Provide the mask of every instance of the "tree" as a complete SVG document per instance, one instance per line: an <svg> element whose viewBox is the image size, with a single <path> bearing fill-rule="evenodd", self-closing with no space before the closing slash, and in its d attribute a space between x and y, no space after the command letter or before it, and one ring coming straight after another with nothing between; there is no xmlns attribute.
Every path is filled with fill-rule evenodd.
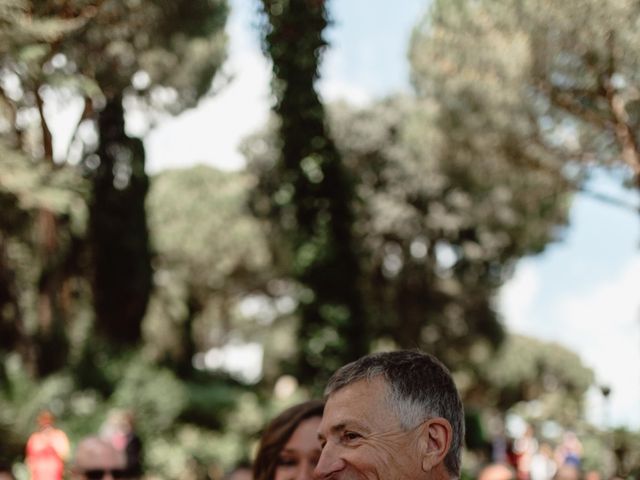
<svg viewBox="0 0 640 480"><path fill-rule="evenodd" d="M440 357L462 378L471 383L482 381L480 366L505 337L503 326L492 305L498 289L511 274L514 263L524 255L541 251L553 239L566 220L568 203L564 183L556 173L519 168L497 158L490 176L484 163L469 161L448 139L437 122L436 109L408 98L397 97L357 110L345 105L336 105L329 109L330 131L350 176L358 179L358 203L354 202L354 229L359 235L359 261L365 302L373 313L366 326L377 347L424 348ZM278 138L273 129L246 141L245 152L252 169L262 178L268 177L276 187L282 180L273 168L278 158ZM256 198L268 204L269 198Z"/></svg>
<svg viewBox="0 0 640 480"><path fill-rule="evenodd" d="M207 426L228 429L221 418L233 412L242 386L195 370L189 360L191 384L180 377L181 372L153 364L154 359L140 344L140 327L150 289L151 273L144 198L148 183L141 140L130 137L125 130L124 107L133 102L152 113L159 110L175 113L192 106L209 90L212 77L222 61L225 43L222 30L227 10L225 1L153 2L31 2L16 0L0 0L0 37L5 40L0 47L0 185L0 421L2 460L17 461L38 409L53 408L73 440L97 430L110 407L135 408L140 419L149 429L142 432L149 441L149 470L172 476L185 472L190 458L206 463L226 460L191 446L176 449L176 437L196 435L200 444L229 444L219 450L229 455L239 449L237 437L217 436L191 425L194 418L205 418ZM67 155L55 157L48 113L60 98L69 101L83 99L84 109ZM102 296L98 310L102 336L93 334L94 320L91 280L104 277L105 268L119 272L97 288L98 281L93 281L94 293L110 292L115 310ZM162 452L167 444L179 460L168 466ZM198 463L193 474L204 477L203 466ZM102 253L112 257L105 263Z"/></svg>
<svg viewBox="0 0 640 480"><path fill-rule="evenodd" d="M0 185L3 220L0 225L0 254L2 269L0 284L0 306L2 310L2 349L6 352L13 350L20 352L29 372L35 375L44 375L65 364L70 343L63 333L68 318L76 312L72 299L82 251L75 246L84 226L83 205L84 188L82 180L74 177L70 169L53 170L47 144L49 131L45 121L40 87L42 78L41 63L47 51L47 46L81 27L82 20L62 18L53 19L28 13L28 2L4 0L0 3L0 35L2 42L0 49L0 125Z"/></svg>
<svg viewBox="0 0 640 480"><path fill-rule="evenodd" d="M144 170L144 151L140 140L130 138L125 131L123 100L137 101L141 108L176 113L195 104L207 91L224 55L225 39L222 29L228 9L224 0L123 2L108 0L93 2L31 2L6 0L2 10L3 20L10 25L10 42L3 50L1 75L9 89L0 95L5 105L10 128L5 135L9 144L47 162L53 170L66 161L76 162L81 159L93 184L90 201L89 242L92 258L91 266L97 325L103 333L120 342L134 343L140 339L140 327L151 289L151 257L143 203L149 183ZM84 109L73 136L68 158L53 159L53 141L46 113L47 107L58 99L68 100L83 98ZM42 283L42 292L51 308L42 310L45 317L55 315L52 298L61 287L55 276ZM49 220L51 239L55 243L57 225ZM38 112L35 122L25 122L24 118L33 118L32 112Z"/></svg>
<svg viewBox="0 0 640 480"><path fill-rule="evenodd" d="M627 428L621 427L616 429L612 432L613 440L613 450L615 457L616 465L616 469L615 473L623 478L628 477L636 477L640 472L640 456L638 453L640 445L640 433L629 431Z"/></svg>
<svg viewBox="0 0 640 480"><path fill-rule="evenodd" d="M275 111L278 117L278 142L279 158L260 178L259 188L267 197L253 200L253 208L259 218L267 218L280 265L299 285L300 325L299 330L300 352L296 374L303 381L320 385L337 367L368 352L368 329L360 289L360 270L353 230L353 181L344 167L339 153L326 131L324 110L314 88L320 56L326 44L321 35L327 23L325 1L312 0L298 1L278 0L264 0L263 4L268 23L265 27L265 49L273 61L273 90L277 100Z"/></svg>
<svg viewBox="0 0 640 480"><path fill-rule="evenodd" d="M542 405L542 410L539 415L544 420L552 419L567 427L572 427L583 417L584 397L589 387L593 386L595 378L592 370L584 366L578 355L566 348L554 342L547 342L520 335L511 335L494 356L482 365L482 381L470 387L468 394L469 401L477 407L490 405L499 412L504 412L520 402L538 400Z"/></svg>
<svg viewBox="0 0 640 480"><path fill-rule="evenodd" d="M252 176L246 173L222 172L203 166L187 169L163 172L154 178L147 202L150 226L156 251L156 274L159 279L144 325L146 348L152 351L154 357L171 365L178 371L191 371L194 353L206 351L213 347L221 347L233 339L260 340L266 335L268 327L261 328L238 313L241 304L247 297L267 294L269 281L274 277L267 241L258 222L245 207L253 181Z"/></svg>
<svg viewBox="0 0 640 480"><path fill-rule="evenodd" d="M34 375L45 375L65 365L71 344L65 333L82 307L74 303L73 298L83 287L77 282L82 270L79 265L83 251L77 247L85 231L87 210L85 205L86 185L69 171L63 169L52 173L47 165L33 165L24 155L6 148L0 142L0 192L3 220L0 224L0 254L2 269L0 284L2 313L0 321L0 354L13 351L19 352L29 372Z"/></svg>
<svg viewBox="0 0 640 480"><path fill-rule="evenodd" d="M123 100L128 93L152 105L159 92L171 93L171 101L154 107L175 112L194 105L200 97L208 91L213 77L223 59L224 37L221 31L226 17L226 3L222 0L199 0L174 2L151 1L132 3L105 1L99 4L93 16L77 34L66 37L58 50L67 60L76 64L81 75L90 79L99 87L105 105L97 114L96 126L99 139L96 152L86 150L85 163L90 168L93 186L90 213L90 239L94 261L93 289L97 324L104 333L119 342L134 343L140 340L142 322L152 287L151 255L145 212L145 201L148 185L145 169L145 156L142 141L128 137L125 129ZM86 94L84 118L90 116L97 99ZM46 6L57 14L62 14L54 4Z"/></svg>
<svg viewBox="0 0 640 480"><path fill-rule="evenodd" d="M557 237L558 228L565 223L568 204L564 184L555 171L538 171L515 166L495 154L487 161L475 156L461 144L451 140L452 129L439 123L437 104L396 97L357 111L343 107L333 109L331 130L346 163L360 181L357 231L364 233L362 239L368 303L376 313L372 326L375 336L389 339L403 348L421 347L436 354L456 371L468 371L472 378L477 378L476 365L488 356L504 337L503 326L493 306L495 294L511 273L515 262L524 255L538 252Z"/></svg>
<svg viewBox="0 0 640 480"><path fill-rule="evenodd" d="M500 2L478 1L434 2L430 11L415 29L411 51L414 83L421 96L441 99L442 110L441 119L466 136L456 136L462 141L472 143L485 160L497 150L515 163L539 169L555 169L562 174L570 188L583 188L584 167L591 165L626 167L637 186L640 168L637 143L638 119L636 113L639 57L633 53L638 34L635 26L640 14L639 7L631 2L603 1L569 1L560 3L544 0L525 3L516 1Z"/></svg>

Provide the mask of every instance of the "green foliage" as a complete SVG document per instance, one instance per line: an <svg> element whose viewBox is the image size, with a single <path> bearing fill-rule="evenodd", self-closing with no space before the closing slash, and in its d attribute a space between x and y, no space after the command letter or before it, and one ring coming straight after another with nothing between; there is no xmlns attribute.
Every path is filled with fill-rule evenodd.
<svg viewBox="0 0 640 480"><path fill-rule="evenodd" d="M511 335L495 356L483 365L483 377L491 388L484 399L485 404L494 406L499 410L505 410L517 402L543 398L548 394L556 395L557 399L572 400L576 402L576 407L570 419L565 418L563 424L570 424L582 416L581 402L588 388L594 384L594 375L591 369L585 367L579 357L573 352L555 343L542 341L523 336ZM544 418L552 418L553 412L558 410L551 407L551 411L543 414Z"/></svg>
<svg viewBox="0 0 640 480"><path fill-rule="evenodd" d="M517 164L543 170L557 169L559 165L626 164L637 179L640 168L636 134L637 130L636 100L638 55L634 55L640 9L633 2L603 1L571 1L559 3L545 0L524 3L517 1L497 2L483 1L435 2L430 13L415 29L411 52L414 83L421 96L439 99L441 121L451 127L450 134L459 144L472 146L477 155L491 150ZM567 177L569 184L579 182L580 178Z"/></svg>
<svg viewBox="0 0 640 480"><path fill-rule="evenodd" d="M134 342L139 339L140 326L151 288L151 269L144 206L148 180L144 171L144 152L141 141L128 138L124 130L123 98L136 97L153 109L175 113L192 106L208 91L213 77L224 57L225 39L223 31L228 6L224 0L122 2L109 0L93 4L81 0L62 4L56 1L22 2L4 0L0 24L6 25L10 42L3 50L0 97L7 126L0 132L10 147L53 165L53 139L44 113L51 99L84 97L85 106L69 150L82 159L92 182L88 229L91 255L91 278L98 324L103 332L120 341ZM98 140L76 135L81 127L93 127ZM53 278L44 288L51 297L59 282Z"/></svg>
<svg viewBox="0 0 640 480"><path fill-rule="evenodd" d="M357 247L353 234L353 182L344 167L339 153L325 129L324 111L314 88L321 53L326 45L322 33L327 24L324 1L305 1L263 0L266 18L264 47L273 62L273 90L277 100L275 111L278 116L278 161L261 175L258 187L260 192L252 204L257 217L269 220L275 242L282 242L284 247L276 249L287 254L286 262L280 263L281 271L299 282L302 294L298 297L300 312L300 354L295 365L290 366L303 382L321 385L337 367L367 352L369 340L362 294L359 287L360 269L356 253Z"/></svg>
<svg viewBox="0 0 640 480"><path fill-rule="evenodd" d="M350 279L350 284L364 287L371 318L358 326L359 332L368 331L375 338L388 338L396 345L428 348L456 368L464 366L471 377L477 377L475 362L485 359L502 338L502 328L493 307L493 295L510 275L514 262L524 255L541 251L566 221L568 198L574 179L567 179L555 152L527 140L539 133L535 117L521 106L519 92L496 86L502 81L517 89L526 76L519 67L519 42L506 42L498 32L482 55L467 56L464 49L475 40L455 37L459 28L474 20L455 6L437 5L425 28L416 31L411 56L419 99L394 99L356 113L337 109L331 122L333 136L347 169L342 178L358 178L357 196L343 197L353 210L351 220L360 250L353 250L359 257L354 264L365 270ZM305 44L313 53L324 44L316 33L292 42L297 28L286 23L297 15L310 15L308 11L298 13L289 2L265 2L270 23L266 45L274 61L274 91L279 95L277 137L248 146L253 165L260 170L260 194L253 197L254 211L272 220L270 233L276 240L276 259L297 276L332 248L321 222L313 240L295 242L314 215L306 204L322 204L323 193L304 184L324 179L322 157L294 149L308 139L313 143L313 131L304 134L305 121L321 115L305 117L302 90L306 81L312 83L316 74L304 69L309 66L310 54L303 55ZM303 341L312 355L319 357L327 345L345 336L333 327L354 318L338 304L318 308L318 326L313 337ZM447 54L455 48L469 69L451 79ZM317 301L319 286L303 283L301 303ZM514 51L512 56L485 58L504 44ZM431 35L440 22L450 30L449 37ZM301 48L284 48L284 38ZM285 80L296 72L295 82ZM316 23L298 20L295 25Z"/></svg>
<svg viewBox="0 0 640 480"><path fill-rule="evenodd" d="M524 240L532 251L539 251L554 232L548 226L562 223L563 211L558 205L566 202L567 192L582 188L589 166L625 165L637 182L640 166L637 144L638 119L635 113L638 86L637 73L638 56L634 47L640 10L633 2L603 1L502 1L433 1L430 11L415 28L410 49L413 82L420 100L430 109L440 132L433 143L437 155L447 160L449 170L457 168L491 195L500 193L502 178L513 190L505 197L498 195L493 199L487 223L494 224L495 220L515 221L511 233ZM498 355L503 361L493 364L489 384L495 384L501 393L488 402L504 408L516 399L538 398L545 415L552 414L565 425L575 423L581 412L581 397L591 377L568 352L527 342ZM520 227L513 211L529 212ZM555 358L562 371L547 363L547 358ZM463 375L467 380L484 373L477 371ZM528 375L536 375L543 381L525 381ZM518 205L517 211L505 208L509 203ZM488 400L480 394L479 404Z"/></svg>
<svg viewBox="0 0 640 480"><path fill-rule="evenodd" d="M591 427L584 430L580 437L583 447L582 469L586 472L593 470L601 473L605 476L614 473L616 469L616 462L614 453L611 448L611 433L608 431L604 431Z"/></svg>
<svg viewBox="0 0 640 480"><path fill-rule="evenodd" d="M99 135L99 144L94 155L89 147L85 161L87 165L98 164L92 175L93 191L91 206L91 241L95 266L94 291L97 322L101 329L115 340L134 343L140 339L142 319L146 310L152 286L152 276L145 208L148 180L145 173L145 157L142 141L128 137L124 128L123 98L127 92L149 100L165 91L166 102L153 108L175 112L195 105L198 99L208 91L214 74L221 63L224 44L222 29L226 16L226 1L200 0L184 2L123 2L107 1L100 5L85 29L76 36L68 36L59 48L64 55L79 65L81 71L90 72L106 98L106 105L98 115L96 127ZM86 98L85 102L88 107L96 99Z"/></svg>
<svg viewBox="0 0 640 480"><path fill-rule="evenodd" d="M19 56L29 56L29 51L34 51L34 45L51 43L70 33L82 27L84 21L80 18L51 18L34 16L30 14L31 2L26 0L1 0L0 5L0 54L4 55L11 50ZM27 55L20 54L21 50Z"/></svg>
<svg viewBox="0 0 640 480"><path fill-rule="evenodd" d="M51 170L48 166L35 162L22 153L11 148L4 142L0 142L0 187L3 197L7 201L3 204L6 214L2 216L0 227L3 232L18 234L25 225L20 219L36 212L40 209L46 209L61 217L68 217L70 228L74 234L79 236L84 234L86 227L87 211L84 199L87 193L87 184L75 174L71 168Z"/></svg>
<svg viewBox="0 0 640 480"><path fill-rule="evenodd" d="M249 175L222 172L206 167L196 167L191 169L164 172L154 178L147 203L152 239L156 256L154 260L156 291L151 300L145 328L148 349L158 358L169 360L190 369L193 353L224 344L235 334L244 331L244 338L249 339L258 334L253 324L242 325L242 317L238 312L239 303L248 295L266 291L267 281L272 277L270 257L264 237L257 222L245 210L248 192L252 185Z"/></svg>
<svg viewBox="0 0 640 480"><path fill-rule="evenodd" d="M253 186L251 177L245 174L222 172L208 167L200 166L189 169L163 172L154 178L147 202L151 227L155 233L154 246L161 259L170 264L186 266L194 283L220 288L234 271L254 271L265 267L269 261L269 255L257 223L249 215L245 208L248 193Z"/></svg>
<svg viewBox="0 0 640 480"><path fill-rule="evenodd" d="M613 450L616 460L616 474L622 478L637 478L640 473L640 432L633 432L626 428L623 427L615 429L612 433L612 438Z"/></svg>
<svg viewBox="0 0 640 480"><path fill-rule="evenodd" d="M108 412L115 407L135 408L149 452L154 452L154 442L174 445L177 439L189 445L182 432L195 432L204 439L210 434L189 422L203 420L203 425L220 429L223 414L234 410L237 384L222 378L215 382L206 374L196 378L189 356L186 371L157 365L146 348L123 348L121 340L135 341L152 281L144 205L148 181L144 171L144 151L140 140L128 138L124 130L123 98L140 100L137 106L175 113L194 105L207 92L224 56L227 5L220 0L170 2L160 1L126 2L28 2L0 0L0 81L0 305L0 420L2 461L19 459L27 436L33 428L35 413L44 407L53 410L73 441L99 430ZM53 140L47 121L51 101L71 101L84 97L85 109L73 135L69 158L56 165L53 158ZM190 470L198 479L207 475L206 465L194 465L185 446L184 462L176 464L181 474ZM149 471L166 476L162 462L147 462ZM144 287L136 299L128 295L131 285ZM225 466L235 458L231 456L222 461ZM108 270L110 279L99 273ZM183 374L193 377L185 383ZM84 159L81 166L70 165ZM92 310L97 305L98 319Z"/></svg>
<svg viewBox="0 0 640 480"><path fill-rule="evenodd" d="M567 210L563 180L557 172L541 172L512 165L504 159L470 161L451 155L457 147L450 143L439 125L433 108L408 98L395 98L358 111L339 104L330 110L331 132L350 176L358 179L358 203L354 203L355 228L359 241L359 264L363 266L361 280L371 315L366 327L372 337L387 345L411 348L419 346L441 357L471 383L480 381L478 365L490 357L492 350L504 337L503 328L493 308L493 296L510 274L513 265L521 256L538 251L556 236L558 227L564 223ZM253 168L258 170L262 187L273 193L272 201L279 202L281 178L277 173L278 141L272 131L247 141L244 150ZM254 195L255 204L268 203L270 199ZM322 352L322 342L310 343L310 347Z"/></svg>
<svg viewBox="0 0 640 480"><path fill-rule="evenodd" d="M83 27L66 35L54 47L74 64L75 68L53 66L53 71L84 75L95 79L107 98L120 93L132 85L134 75L144 73L146 80L135 85L138 94L154 107L175 112L195 105L198 99L209 90L212 77L223 60L226 42L223 30L228 8L225 0L197 0L168 2L161 0L127 1L105 0L94 6L83 1L65 2L64 6L52 1L39 2L33 5L34 12L43 17L83 19ZM160 88L172 89L172 94L159 103L151 97L157 96Z"/></svg>
<svg viewBox="0 0 640 480"><path fill-rule="evenodd" d="M187 392L185 387L171 370L156 367L143 361L133 361L128 363L127 367L117 389L113 394L113 401L116 407L132 409L143 420L138 427L145 438L165 432L173 427L178 416L185 408L187 401Z"/></svg>
<svg viewBox="0 0 640 480"><path fill-rule="evenodd" d="M83 287L77 280L81 251L77 244L86 232L87 209L85 201L87 188L85 183L68 169L51 170L48 166L30 161L26 156L7 147L4 142L0 142L0 196L3 214L0 223L0 300L0 358L5 351L18 350L32 373L41 374L53 371L66 363L69 350L74 348L73 341L69 342L64 333L68 319L82 312L83 307L72 302L70 297L76 292L82 291Z"/></svg>
<svg viewBox="0 0 640 480"><path fill-rule="evenodd" d="M332 127L337 142L353 171L361 179L360 196L363 200L358 230L367 249L366 258L369 292L379 332L405 347L421 346L437 354L456 369L482 359L470 358L476 352L486 356L490 350L482 347L482 340L495 347L502 338L502 328L492 307L494 293L509 276L514 262L527 253L537 252L553 239L557 229L566 219L566 205L562 200L562 180L552 173L545 174L516 167L494 157L473 159L463 152L463 147L452 142L427 103L417 103L409 99L395 99L354 113L345 108L336 110ZM479 349L471 348L480 341Z"/></svg>

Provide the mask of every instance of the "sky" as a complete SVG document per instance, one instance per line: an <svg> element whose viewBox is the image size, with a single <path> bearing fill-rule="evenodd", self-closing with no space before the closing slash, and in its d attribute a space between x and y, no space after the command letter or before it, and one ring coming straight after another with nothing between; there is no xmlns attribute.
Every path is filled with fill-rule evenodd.
<svg viewBox="0 0 640 480"><path fill-rule="evenodd" d="M513 278L501 289L497 304L509 331L558 342L579 354L583 362L595 371L598 384L611 387L610 405L606 405L596 389L589 394L589 417L595 424L622 425L640 429L640 249L640 215L636 212L609 205L585 195L575 196L570 213L570 226L561 233L559 241L551 245L541 254L523 259L517 264ZM224 67L224 77L231 80L216 95L202 101L199 107L174 118L166 119L145 136L149 173L203 163L230 170L243 168L244 161L237 148L242 139L264 125L273 101L269 92L270 68L260 49L259 35L255 29L257 1L253 0L231 0L232 12L227 26L230 42L228 60ZM318 89L324 101L345 100L358 106L397 91L410 91L409 68L406 53L412 27L425 12L429 0L403 0L399 2L384 0L331 0L330 5L334 22L327 35L331 47L324 57ZM621 190L620 173L596 171L588 187L640 206L637 193Z"/></svg>

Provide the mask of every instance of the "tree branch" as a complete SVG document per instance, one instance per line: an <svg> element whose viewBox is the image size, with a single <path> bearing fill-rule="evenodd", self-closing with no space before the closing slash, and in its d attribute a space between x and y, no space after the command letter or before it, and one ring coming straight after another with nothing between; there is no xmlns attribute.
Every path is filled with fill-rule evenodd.
<svg viewBox="0 0 640 480"><path fill-rule="evenodd" d="M34 90L36 102L40 118L41 128L42 132L44 153L44 158L52 165L54 164L53 157L53 146L52 135L47 122L44 115L44 104L43 100L39 91L39 86L37 83Z"/></svg>
<svg viewBox="0 0 640 480"><path fill-rule="evenodd" d="M612 79L615 73L616 65L615 38L613 32L610 32L608 39L608 46L610 55L608 68L606 74L602 79L602 82L606 96L607 101L615 124L615 134L620 144L622 160L630 166L634 173L636 186L640 187L640 153L639 146L633 131L629 123L629 118L626 109L626 102L614 87Z"/></svg>
<svg viewBox="0 0 640 480"><path fill-rule="evenodd" d="M574 100L574 94L580 92L576 91L559 90L545 82L540 81L537 86L542 92L546 94L554 105L579 118L599 128L613 131L614 127L608 119L604 118L593 111L584 107ZM588 92L581 90L582 94ZM592 96L595 92L589 92Z"/></svg>
<svg viewBox="0 0 640 480"><path fill-rule="evenodd" d="M599 201L600 201L609 205L631 211L635 213L640 213L640 206L628 201L600 192L595 191L582 186L577 189L579 192Z"/></svg>
<svg viewBox="0 0 640 480"><path fill-rule="evenodd" d="M565 188L577 192L584 194L592 198L612 206L632 211L635 213L640 213L640 206L628 201L600 192L594 190L585 186L584 182L573 180L565 177L560 170L556 169L551 165L546 164L534 158L524 155L519 158L524 167L531 169L559 176ZM581 164L586 164L585 158L588 154L578 153L569 156L564 152L556 153L562 156L563 162L572 161ZM530 139L532 142L536 142L544 146L544 144L537 135ZM555 149L549 150L553 154Z"/></svg>

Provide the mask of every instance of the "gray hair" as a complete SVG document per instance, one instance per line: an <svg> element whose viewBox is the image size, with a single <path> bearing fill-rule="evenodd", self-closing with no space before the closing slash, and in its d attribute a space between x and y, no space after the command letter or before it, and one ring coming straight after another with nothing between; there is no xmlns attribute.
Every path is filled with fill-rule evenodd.
<svg viewBox="0 0 640 480"><path fill-rule="evenodd" d="M446 419L452 426L452 443L444 461L445 466L452 476L459 477L460 473L462 444L464 437L464 414L462 402L449 370L434 356L417 350L404 350L400 351L375 353L363 357L342 367L332 375L325 390L326 397L348 385L361 380L371 380L382 375L387 385L387 397L390 407L397 416L403 429L410 430L429 418L440 417Z"/></svg>

